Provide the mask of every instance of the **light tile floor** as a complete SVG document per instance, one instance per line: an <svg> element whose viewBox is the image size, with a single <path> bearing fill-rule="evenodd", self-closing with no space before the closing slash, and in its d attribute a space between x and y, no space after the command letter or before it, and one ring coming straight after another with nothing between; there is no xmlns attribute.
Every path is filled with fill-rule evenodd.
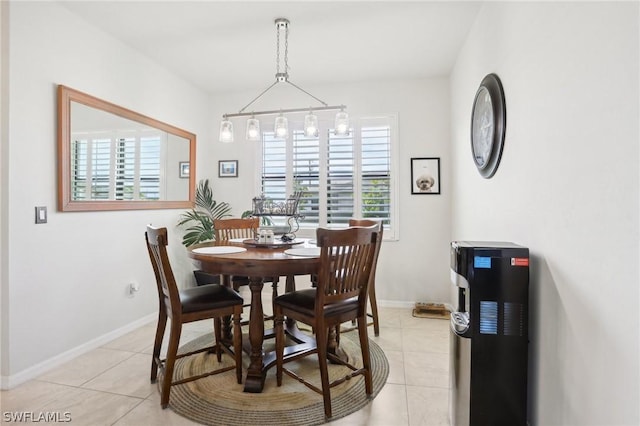
<svg viewBox="0 0 640 426"><path fill-rule="evenodd" d="M14 389L0 392L1 424L8 423L7 413L31 412L36 413L53 412L70 413L72 425L135 425L191 425L196 424L176 414L171 409L161 410L157 386L148 381L155 324L148 324ZM381 331L379 337L374 337L370 326L370 336L384 351L389 361L390 371L387 383L376 398L362 410L330 423L339 426L356 425L448 425L449 336L448 321L413 317L410 309L380 308ZM187 342L211 330L209 321L185 325L181 341Z"/></svg>

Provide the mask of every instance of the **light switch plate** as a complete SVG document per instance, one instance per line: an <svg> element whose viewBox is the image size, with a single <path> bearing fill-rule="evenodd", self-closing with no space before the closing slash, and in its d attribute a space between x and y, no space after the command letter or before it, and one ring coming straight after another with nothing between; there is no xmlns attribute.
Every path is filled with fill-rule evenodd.
<svg viewBox="0 0 640 426"><path fill-rule="evenodd" d="M47 210L46 206L39 206L35 207L35 222L36 224L40 224L47 223Z"/></svg>

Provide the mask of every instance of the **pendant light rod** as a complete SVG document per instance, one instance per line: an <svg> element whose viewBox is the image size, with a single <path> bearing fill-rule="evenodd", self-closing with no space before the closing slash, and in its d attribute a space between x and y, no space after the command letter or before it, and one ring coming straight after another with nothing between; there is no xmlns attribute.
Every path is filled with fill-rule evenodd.
<svg viewBox="0 0 640 426"><path fill-rule="evenodd" d="M322 100L288 80L288 76L285 74L284 80L280 80L280 77L273 83L241 109L240 108L239 113L243 113L246 109L259 99L271 89L276 85L281 82L285 82L314 99L326 107L328 104ZM227 116L231 116L231 114L227 114Z"/></svg>
<svg viewBox="0 0 640 426"><path fill-rule="evenodd" d="M328 104L310 93L298 86L292 82L288 80L285 81L297 89L311 97L319 102L325 106L328 106Z"/></svg>
<svg viewBox="0 0 640 426"><path fill-rule="evenodd" d="M326 106L310 107L300 108L282 109L248 112L231 113L223 115L224 119L235 117L250 116L267 115L271 115L283 113L294 113L301 112L318 111L337 110L341 110L346 109L345 105L330 106Z"/></svg>
<svg viewBox="0 0 640 426"><path fill-rule="evenodd" d="M260 98L278 83L278 81L276 81L267 88L252 100L244 107L241 109L240 109L239 113L243 113L246 109Z"/></svg>

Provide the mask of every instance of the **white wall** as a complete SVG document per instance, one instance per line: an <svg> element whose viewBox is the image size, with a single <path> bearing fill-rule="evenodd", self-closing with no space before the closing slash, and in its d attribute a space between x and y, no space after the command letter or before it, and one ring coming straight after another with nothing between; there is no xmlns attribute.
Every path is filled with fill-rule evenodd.
<svg viewBox="0 0 640 426"><path fill-rule="evenodd" d="M394 113L398 116L399 169L396 175L399 179L399 241L385 241L382 246L377 275L376 291L378 300L384 303L413 306L416 301L448 302L450 205L451 189L449 178L450 110L447 79L372 82L303 88L331 105L346 104L351 116L365 116L379 114ZM235 142L231 144L217 143L202 161L211 162L204 166L213 170L217 177L217 160L239 160L239 179L215 179L212 187L217 200L230 202L236 215L251 208L251 199L257 195L254 184L259 168L256 159L258 144L244 140L246 118L234 119ZM410 157L441 157L441 195L410 195ZM214 125L218 131L221 114L235 112L256 96L259 90L214 97ZM295 90L284 87L279 93L266 95L264 103L256 105L256 110L277 108L283 105L304 106L315 101L304 96L299 99ZM263 127L273 126L273 117L265 117L260 119Z"/></svg>
<svg viewBox="0 0 640 426"><path fill-rule="evenodd" d="M249 208L254 189L255 153L241 138L232 146L216 142L220 114L240 108L255 95L254 91L210 98L107 35L95 29L55 3L12 2L10 6L10 87L1 94L9 101L8 138L1 168L8 178L2 194L8 198L0 214L8 226L2 260L7 267L2 276L3 301L2 386L10 387L58 363L147 318L156 310L156 290L141 234L147 222L170 227L173 266L178 276L189 279L192 266L179 243L182 232L174 227L181 210L84 213L57 213L56 208L56 139L55 87L61 83L198 134L197 179L211 178L217 200L230 202L236 215ZM448 293L448 249L450 216L448 79L381 82L305 88L330 102L347 103L351 114L397 113L399 126L400 240L383 244L378 276L378 298L401 305L422 301L446 301ZM410 157L441 156L441 196L410 196ZM217 179L217 160L239 159L239 179ZM49 224L34 225L34 206L49 207ZM141 283L141 291L134 299L126 296L126 286L131 280Z"/></svg>
<svg viewBox="0 0 640 426"><path fill-rule="evenodd" d="M7 175L5 167L9 143L8 132L8 96L5 96L8 90L8 26L8 2L0 2L0 115L0 166L0 188L4 188L4 184ZM8 329L8 319L6 315L8 311L7 295L8 287L7 271L6 264L6 241L4 237L8 229L6 216L7 206L7 199L6 192L2 189L0 192L0 346L3 342ZM6 358L0 348L0 377L4 368Z"/></svg>
<svg viewBox="0 0 640 426"><path fill-rule="evenodd" d="M2 386L11 386L51 365L41 363L64 355L146 318L157 310L157 292L143 238L144 228L149 223L168 227L176 275L189 278L191 266L185 258L179 234L175 228L181 210L57 213L56 205L56 85L63 84L195 133L199 146L211 144L207 97L197 89L157 66L128 47L90 26L58 4L51 2L11 2L9 58L10 86L8 92L3 85L2 100L9 99L8 126L8 146L3 136L2 185L2 218L8 229L3 228L2 270ZM34 206L47 206L49 211L48 224L34 225ZM135 298L127 298L126 287L131 280L140 283L140 291Z"/></svg>
<svg viewBox="0 0 640 426"><path fill-rule="evenodd" d="M637 425L640 421L638 409L639 394L638 235L639 134L638 79L638 3L579 2L565 3L514 3L498 2L485 4L461 52L451 78L452 98L452 226L454 239L512 240L531 249L530 413L531 425ZM481 179L474 166L469 147L469 122L472 101L479 82L487 73L496 72L504 84L507 108L507 133L501 166L492 180Z"/></svg>

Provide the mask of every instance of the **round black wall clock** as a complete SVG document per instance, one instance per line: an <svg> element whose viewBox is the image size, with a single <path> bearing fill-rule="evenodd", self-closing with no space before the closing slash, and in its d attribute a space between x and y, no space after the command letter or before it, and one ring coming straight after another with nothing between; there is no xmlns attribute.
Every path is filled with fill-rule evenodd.
<svg viewBox="0 0 640 426"><path fill-rule="evenodd" d="M500 162L504 142L506 126L506 110L505 99L502 84L496 74L488 74L482 81L476 93L473 105L471 120L471 148L474 161L481 176L488 179L494 175Z"/></svg>

